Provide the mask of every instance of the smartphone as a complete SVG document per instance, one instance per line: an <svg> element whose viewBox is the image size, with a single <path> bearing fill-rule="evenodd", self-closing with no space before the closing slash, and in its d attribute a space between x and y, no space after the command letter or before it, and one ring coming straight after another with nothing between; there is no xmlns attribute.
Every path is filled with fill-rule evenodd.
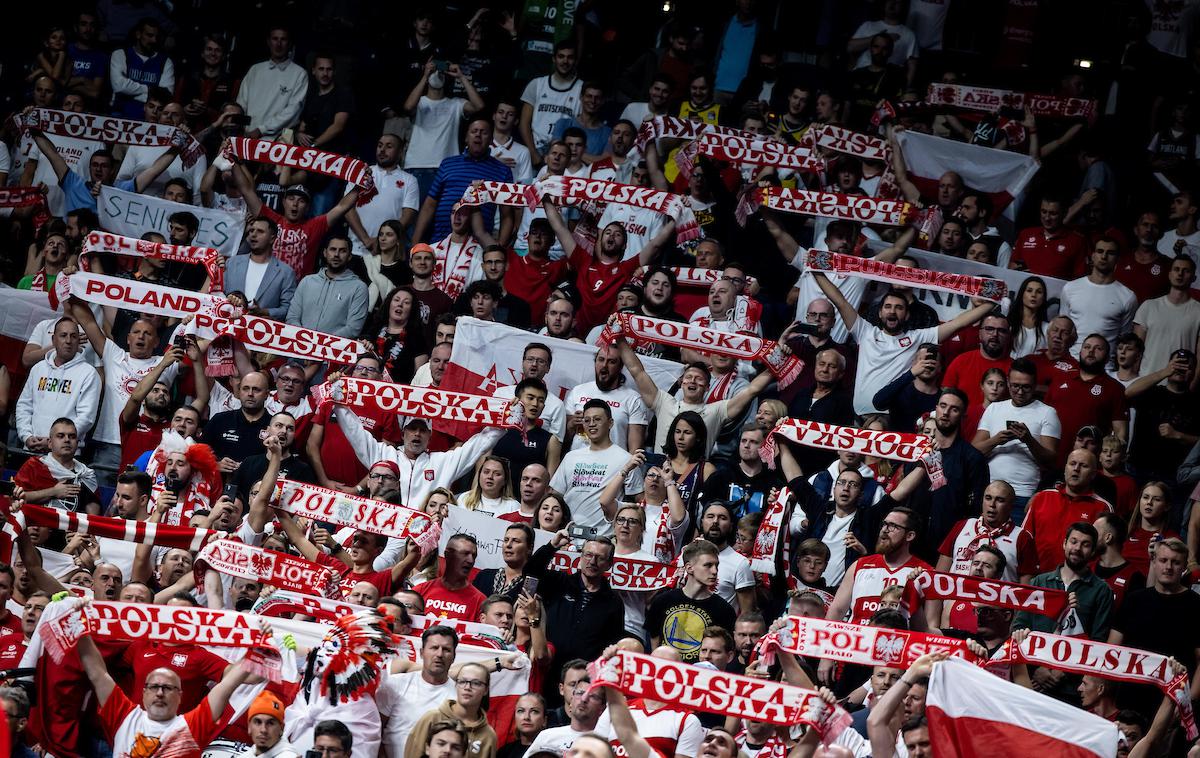
<svg viewBox="0 0 1200 758"><path fill-rule="evenodd" d="M448 71L449 62L444 60L434 60L433 63L435 70L444 73Z"/></svg>
<svg viewBox="0 0 1200 758"><path fill-rule="evenodd" d="M649 467L662 467L666 460L666 455L662 453L658 453L644 450L646 465Z"/></svg>
<svg viewBox="0 0 1200 758"><path fill-rule="evenodd" d="M187 347L187 335L182 333L177 333L173 340L173 347L176 349L186 353Z"/></svg>
<svg viewBox="0 0 1200 758"><path fill-rule="evenodd" d="M0 481L0 496L10 497L14 494L15 482L11 480L6 480L4 481Z"/></svg>
<svg viewBox="0 0 1200 758"><path fill-rule="evenodd" d="M222 496L228 498L231 502L236 501L238 492L237 485L235 484L227 484L223 486Z"/></svg>
<svg viewBox="0 0 1200 758"><path fill-rule="evenodd" d="M929 344L925 349L927 358L937 358L939 350L937 345Z"/></svg>
<svg viewBox="0 0 1200 758"><path fill-rule="evenodd" d="M1009 430L1015 430L1019 422L1012 420L1008 420L1006 423L1006 428Z"/></svg>
<svg viewBox="0 0 1200 758"><path fill-rule="evenodd" d="M793 331L799 334L808 335L815 335L820 331L816 325L803 322L797 322Z"/></svg>
<svg viewBox="0 0 1200 758"><path fill-rule="evenodd" d="M568 527L568 536L572 539L590 540L596 537L599 530L595 527L589 527L572 523Z"/></svg>
<svg viewBox="0 0 1200 758"><path fill-rule="evenodd" d="M241 127L248 127L251 121L251 117L246 114L233 114L227 122L233 125Z"/></svg>
<svg viewBox="0 0 1200 758"><path fill-rule="evenodd" d="M305 752L304 758L325 758L325 753L321 750L310 749Z"/></svg>
<svg viewBox="0 0 1200 758"><path fill-rule="evenodd" d="M524 580L523 579L522 593L531 596L535 595L538 587L539 581L538 577L526 576Z"/></svg>

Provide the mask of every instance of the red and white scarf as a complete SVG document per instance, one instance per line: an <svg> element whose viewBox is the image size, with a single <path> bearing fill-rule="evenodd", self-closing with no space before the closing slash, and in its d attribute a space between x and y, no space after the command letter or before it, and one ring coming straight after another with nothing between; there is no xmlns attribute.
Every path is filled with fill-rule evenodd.
<svg viewBox="0 0 1200 758"><path fill-rule="evenodd" d="M228 336L244 344L248 349L288 357L346 365L355 363L362 348L359 341L249 314L241 314L222 298L220 307L199 312L187 328L188 332L204 339L214 339L219 336Z"/></svg>
<svg viewBox="0 0 1200 758"><path fill-rule="evenodd" d="M1032 631L1020 645L1015 645L1010 641L992 658L994 662L1017 663L1030 663L1071 673L1140 684L1150 684L1159 688L1175 702L1190 741L1199 736L1194 718L1187 672L1175 676L1166 656L1139 649L1097 642L1088 639L1063 636Z"/></svg>
<svg viewBox="0 0 1200 758"><path fill-rule="evenodd" d="M0 188L0 208L16 208L34 206L45 203L46 195L45 191L40 187L22 186L13 186L15 187Z"/></svg>
<svg viewBox="0 0 1200 758"><path fill-rule="evenodd" d="M693 140L703 134L712 132L724 134L733 134L750 136L750 133L740 130L712 125L703 122L671 116L660 116L644 122L639 129L635 142L640 152L644 152L647 144L651 141L666 138Z"/></svg>
<svg viewBox="0 0 1200 758"><path fill-rule="evenodd" d="M701 232L693 211L683 196L653 188L577 177L559 176L549 176L530 186L530 191L539 204L547 196L557 205L579 206L587 212L598 216L608 203L618 203L654 211L671 217L676 222L676 243L681 244L700 237Z"/></svg>
<svg viewBox="0 0 1200 758"><path fill-rule="evenodd" d="M814 691L765 679L743 676L622 650L611 658L594 660L588 667L592 688L603 686L614 687L629 696L662 702L686 711L702 711L762 721L781 726L804 724L814 727L824 738L833 739L851 722L850 716L839 706L830 706Z"/></svg>
<svg viewBox="0 0 1200 758"><path fill-rule="evenodd" d="M600 336L600 344L612 344L619 337L628 337L634 346L650 343L669 345L751 361L762 361L776 378L781 387L786 387L798 377L803 368L803 363L796 355L784 351L778 343L753 335L734 334L676 322L628 313L620 313L615 324L606 325Z"/></svg>
<svg viewBox="0 0 1200 758"><path fill-rule="evenodd" d="M757 573L773 576L776 574L776 564L781 545L787 538L787 533L784 527L791 493L788 488L784 487L778 490L775 498L768 503L751 549L750 562L752 570Z"/></svg>
<svg viewBox="0 0 1200 758"><path fill-rule="evenodd" d="M863 625L808 617L788 616L786 625L779 630L763 637L758 644L757 651L767 665L773 665L776 652L780 651L797 655L835 660L840 662L873 666L887 666L906 668L924 654L943 651L976 663L977 657L967 649L965 640L913 631Z"/></svg>
<svg viewBox="0 0 1200 758"><path fill-rule="evenodd" d="M925 598L961 600L983 605L1029 612L1057 619L1068 606L1068 594L1064 591L965 575L926 570L918 573L912 583L918 594Z"/></svg>
<svg viewBox="0 0 1200 758"><path fill-rule="evenodd" d="M232 539L222 539L211 542L200 551L193 564L197 585L202 587L206 570L211 568L219 573L306 594L318 594L335 598L341 598L340 576L330 568L302 558L248 545Z"/></svg>
<svg viewBox="0 0 1200 758"><path fill-rule="evenodd" d="M144 521L91 515L44 507L26 503L14 517L22 528L30 525L161 547L198 551L211 541L221 537L221 533L213 530L151 523Z"/></svg>
<svg viewBox="0 0 1200 758"><path fill-rule="evenodd" d="M895 226L905 226L911 221L916 209L912 204L898 200L882 199L868 196L775 187L758 188L747 195L754 206L763 205L777 211L851 221L858 223Z"/></svg>
<svg viewBox="0 0 1200 758"><path fill-rule="evenodd" d="M531 209L536 207L536 194L530 191L532 185L491 181L484 181L467 187L461 198L455 206L455 211L460 206L480 206L488 204Z"/></svg>
<svg viewBox="0 0 1200 758"><path fill-rule="evenodd" d="M292 515L335 524L400 539L415 538L427 531L434 522L427 514L406 507L287 479L279 479L276 491L278 503L275 507Z"/></svg>
<svg viewBox="0 0 1200 758"><path fill-rule="evenodd" d="M356 204L360 206L370 201L377 192L370 166L359 159L313 148L245 137L232 137L222 155L227 159L235 158L245 161L262 162L317 173L354 184L361 189Z"/></svg>
<svg viewBox="0 0 1200 758"><path fill-rule="evenodd" d="M913 267L903 267L868 258L819 250L808 250L805 259L805 267L810 270L862 277L870 280L964 295L999 303L1007 294L1007 285L1003 280L964 274L943 272Z"/></svg>
<svg viewBox="0 0 1200 758"><path fill-rule="evenodd" d="M87 302L129 310L135 312L179 318L185 318L192 315L220 313L232 311L232 307L223 296L199 293L138 280L121 278L80 271L66 277L59 277L67 282L66 289L70 295ZM58 304L52 300L51 306L57 308Z"/></svg>
<svg viewBox="0 0 1200 758"><path fill-rule="evenodd" d="M69 137L90 141L138 146L157 146L161 147L178 146L181 161L184 167L190 167L204 154L203 147L190 133L179 127L115 117L42 108L34 108L26 114L15 116L23 132L34 129L49 135Z"/></svg>
<svg viewBox="0 0 1200 758"><path fill-rule="evenodd" d="M311 389L314 407L330 401L356 408L375 410L396 416L443 420L494 427L524 429L524 409L521 404L510 399L443 390L432 387L419 387L345 376L332 383L326 383Z"/></svg>
<svg viewBox="0 0 1200 758"><path fill-rule="evenodd" d="M932 106L954 108L995 114L1002 109L1027 109L1036 116L1055 118L1082 118L1092 121L1096 118L1097 100L1032 93L1025 93L1008 90L960 84L940 83L931 83L928 88L925 102Z"/></svg>
<svg viewBox="0 0 1200 758"><path fill-rule="evenodd" d="M769 166L800 172L814 172L822 169L825 165L806 147L791 145L757 136L750 137L737 135L715 133L710 131L704 134L696 141L698 153L740 165Z"/></svg>
<svg viewBox="0 0 1200 758"><path fill-rule="evenodd" d="M456 300L467 287L467 278L470 274L474 260L483 256L483 246L473 236L468 236L461 242L455 242L452 233L434 245L435 263L431 278L435 287L442 290L452 299Z"/></svg>
<svg viewBox="0 0 1200 758"><path fill-rule="evenodd" d="M890 162L892 153L887 140L878 137L857 132L832 124L813 124L806 134L812 136L816 147L854 156L864 160Z"/></svg>
<svg viewBox="0 0 1200 758"><path fill-rule="evenodd" d="M219 292L224 290L222 257L217 249L201 246L177 245L133 238L106 232L91 232L85 239L81 249L82 254L99 253L110 253L120 255L158 259L204 266L209 276L211 292ZM86 271L86 258L81 258L81 268Z"/></svg>
<svg viewBox="0 0 1200 758"><path fill-rule="evenodd" d="M906 462L920 462L932 449L931 439L921 434L863 429L786 417L778 421L760 448L760 456L765 463L773 466L776 452L776 435L798 445L839 452L846 451Z"/></svg>
<svg viewBox="0 0 1200 758"><path fill-rule="evenodd" d="M688 287L707 288L724 277L723 270L691 267L668 267L675 277L675 283L677 287ZM639 271L633 278L633 283L643 283L646 273ZM754 277L746 276L746 282L747 288L757 281Z"/></svg>
<svg viewBox="0 0 1200 758"><path fill-rule="evenodd" d="M656 562L624 557L617 555L613 558L613 566L606 575L612 589L636 592L651 592L675 586L676 580L676 567L673 563ZM568 573L578 573L582 554L574 552L560 551L555 553L550 567Z"/></svg>

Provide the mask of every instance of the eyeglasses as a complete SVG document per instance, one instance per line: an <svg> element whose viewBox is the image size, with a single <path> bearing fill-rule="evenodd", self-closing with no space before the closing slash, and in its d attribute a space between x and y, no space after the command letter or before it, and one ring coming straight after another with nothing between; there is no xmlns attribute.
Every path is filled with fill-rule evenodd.
<svg viewBox="0 0 1200 758"><path fill-rule="evenodd" d="M631 526L636 525L643 526L643 522L640 519L628 517L617 517L614 521L615 525L620 526Z"/></svg>
<svg viewBox="0 0 1200 758"><path fill-rule="evenodd" d="M833 319L833 313L820 312L816 312L808 311L806 315L810 319Z"/></svg>
<svg viewBox="0 0 1200 758"><path fill-rule="evenodd" d="M335 756L344 754L345 752L342 748L336 747L320 747L314 746L308 751L330 756Z"/></svg>
<svg viewBox="0 0 1200 758"><path fill-rule="evenodd" d="M607 556L601 554L595 553L584 552L582 555L582 559L594 562L600 562L606 559Z"/></svg>
<svg viewBox="0 0 1200 758"><path fill-rule="evenodd" d="M834 483L838 486L849 488L859 488L861 489L863 485L861 481L849 480L839 480Z"/></svg>
<svg viewBox="0 0 1200 758"><path fill-rule="evenodd" d="M881 530L886 531L891 531L895 530L904 531L909 531L909 527L905 525L901 525L894 522L884 521L881 525Z"/></svg>
<svg viewBox="0 0 1200 758"><path fill-rule="evenodd" d="M367 374L380 374L380 369L375 367L367 366L358 366L354 368L354 372L356 375Z"/></svg>
<svg viewBox="0 0 1200 758"><path fill-rule="evenodd" d="M288 376L278 376L277 379L277 383L286 383L290 384L299 383L303 381L303 379L298 377Z"/></svg>
<svg viewBox="0 0 1200 758"><path fill-rule="evenodd" d="M382 481L390 480L398 482L398 477L392 474L384 473L370 473L367 478L371 480Z"/></svg>
<svg viewBox="0 0 1200 758"><path fill-rule="evenodd" d="M743 277L723 276L722 279L724 281L728 281L735 284L740 285L745 284L747 280Z"/></svg>
<svg viewBox="0 0 1200 758"><path fill-rule="evenodd" d="M484 687L487 683L481 680L465 679L457 679L456 683L465 687L473 689L478 689Z"/></svg>
<svg viewBox="0 0 1200 758"><path fill-rule="evenodd" d="M166 684L146 684L143 689L160 694L164 694L176 691L180 691L182 687Z"/></svg>

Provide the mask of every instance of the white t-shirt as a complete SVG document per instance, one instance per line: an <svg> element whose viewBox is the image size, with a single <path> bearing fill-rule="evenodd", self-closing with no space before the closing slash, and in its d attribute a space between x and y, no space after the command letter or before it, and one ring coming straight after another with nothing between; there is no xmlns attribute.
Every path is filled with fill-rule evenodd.
<svg viewBox="0 0 1200 758"><path fill-rule="evenodd" d="M533 178L532 159L528 148L511 137L506 144L500 144L493 140L491 147L491 156L503 162L512 161L514 165L510 166L513 176L513 181L522 184L531 182Z"/></svg>
<svg viewBox="0 0 1200 758"><path fill-rule="evenodd" d="M1015 407L1010 399L990 404L985 410L978 425L979 430L994 435L1005 429L1007 421L1017 421L1027 426L1032 436L1036 438L1044 437L1061 438L1061 424L1055 409L1038 400L1021 407ZM988 462L991 479L1008 481L1018 497L1029 497L1036 492L1040 477L1040 468L1026 444L1019 440L1013 440L993 448Z"/></svg>
<svg viewBox="0 0 1200 758"><path fill-rule="evenodd" d="M1146 3L1152 15L1151 28L1146 37L1147 42L1164 54L1180 58L1187 57L1189 32L1196 16L1197 0L1183 0L1175 2L1164 2Z"/></svg>
<svg viewBox="0 0 1200 758"><path fill-rule="evenodd" d="M627 243L623 260L636 257L649 242L661 229L665 222L666 217L662 214L650 209L639 208L621 203L609 203L597 224L597 229L602 231L606 225L615 221L621 223L627 233Z"/></svg>
<svg viewBox="0 0 1200 758"><path fill-rule="evenodd" d="M422 95L413 116L413 129L405 160L405 168L437 168L442 160L459 152L458 128L467 102L461 98L445 98L434 100Z"/></svg>
<svg viewBox="0 0 1200 758"><path fill-rule="evenodd" d="M64 216L67 210L65 206L65 194L59 185L57 177L49 161L45 159L41 151L31 137L24 137L19 144L21 154L19 162L10 178L18 181L26 163L30 160L37 161L37 166L32 181L33 187L43 183L47 188L47 205L51 214L60 217ZM89 180L89 165L91 156L105 145L100 142L56 135L44 135L53 143L70 170Z"/></svg>
<svg viewBox="0 0 1200 758"><path fill-rule="evenodd" d="M382 743L388 747L389 755L403 757L406 741L416 722L427 712L436 708L444 701L455 697L455 682L450 678L443 684L430 684L423 679L421 671L386 675L375 695L376 704L381 715L389 719L383 731Z"/></svg>
<svg viewBox="0 0 1200 758"><path fill-rule="evenodd" d="M851 37L856 39L868 38L880 33L899 35L894 41L894 49L887 63L901 67L906 66L909 58L919 58L919 50L915 34L906 26L902 24L894 25L888 24L881 20L863 22ZM870 65L871 59L869 47L860 54L854 68L863 68Z"/></svg>
<svg viewBox="0 0 1200 758"><path fill-rule="evenodd" d="M854 410L859 414L878 412L873 403L873 398L878 391L909 369L919 347L923 343L938 343L938 327L932 327L908 331L892 336L860 317L856 319L851 332L859 343L859 349L854 396Z"/></svg>
<svg viewBox="0 0 1200 758"><path fill-rule="evenodd" d="M248 303L255 300L257 294L268 267L269 261L258 262L251 257L247 262L247 269L245 279L244 294Z"/></svg>
<svg viewBox="0 0 1200 758"><path fill-rule="evenodd" d="M1072 357L1078 358L1083 341L1091 334L1096 333L1104 336L1110 342L1110 355L1116 357L1116 338L1131 329L1135 312L1138 306L1137 296L1125 285L1115 281L1105 285L1094 284L1086 276L1069 282L1063 287L1060 297L1060 314L1071 318L1078 331L1077 343L1071 348Z"/></svg>
<svg viewBox="0 0 1200 758"><path fill-rule="evenodd" d="M160 355L141 359L135 359L110 340L105 343L103 356L104 378L104 396L94 435L96 441L112 444L120 444L119 416L122 410L139 381L153 370L160 360ZM160 380L169 385L174 383L178 370L178 363L165 368Z"/></svg>
<svg viewBox="0 0 1200 758"><path fill-rule="evenodd" d="M821 538L822 542L829 548L830 557L823 576L828 587L836 587L841 582L846 570L845 557L846 547L843 539L849 532L850 524L856 513L851 513L845 516L839 516L834 513L825 533Z"/></svg>
<svg viewBox="0 0 1200 758"><path fill-rule="evenodd" d="M631 424L645 425L649 423L649 413L639 393L635 390L626 386L622 386L610 391L601 391L595 381L575 386L570 392L564 403L565 410L570 413L583 410L584 405L591 399L603 399L611 409L614 423L610 435L612 443L625 449L628 444L628 429ZM570 443L570 450L579 450L588 448L587 440L576 433Z"/></svg>
<svg viewBox="0 0 1200 758"><path fill-rule="evenodd" d="M1011 357L1015 359L1025 357L1045 348L1047 344L1046 339L1046 324L1043 324L1040 331L1035 327L1021 327L1019 343L1014 339L1014 346L1011 352Z"/></svg>
<svg viewBox="0 0 1200 758"><path fill-rule="evenodd" d="M207 169L207 159L202 155L189 167L184 166L180 157L176 157L164 172L142 191L141 193L161 198L168 181L178 178L185 180L192 195L192 203L200 203L200 184ZM161 146L133 146L128 148L117 174L116 181L133 179L150 166L169 148Z"/></svg>
<svg viewBox="0 0 1200 758"><path fill-rule="evenodd" d="M907 22L907 26L913 30L921 50L941 50L945 23L951 0L911 0Z"/></svg>
<svg viewBox="0 0 1200 758"><path fill-rule="evenodd" d="M802 323L807 323L807 307L815 299L827 299L812 274L804 265L808 249L801 247L791 262L793 266L802 272L794 286L800 290L796 305L796 320ZM860 305L869 282L866 278L846 275L830 275L829 280L836 285L848 302L857 310ZM836 307L834 313L834 324L831 331L831 338L838 343L845 343L849 333Z"/></svg>
<svg viewBox="0 0 1200 758"><path fill-rule="evenodd" d="M553 129L556 122L563 117L574 117L579 110L583 81L578 77L564 87L555 87L551 75L533 78L526 86L521 96L522 102L532 106L531 130L537 151L544 153L552 137Z"/></svg>
<svg viewBox="0 0 1200 758"><path fill-rule="evenodd" d="M543 428L557 437L562 441L565 436L565 406L562 400L550 393L547 398L540 417L543 422ZM492 393L493 397L514 398L516 385L498 386ZM513 472L514 478L518 477L519 472Z"/></svg>
<svg viewBox="0 0 1200 758"><path fill-rule="evenodd" d="M601 534L612 535L612 524L605 519L599 500L602 490L615 477L620 475L621 468L632 458L625 449L615 444L601 451L594 451L587 447L566 453L549 484L550 489L562 494L571 510L573 521L578 524L597 528ZM639 493L643 490L641 469L634 469L625 479L625 492L630 493Z"/></svg>
<svg viewBox="0 0 1200 758"><path fill-rule="evenodd" d="M1178 240L1182 239L1185 243L1182 252L1187 255L1200 267L1200 229L1188 235L1180 235L1175 228L1166 231L1157 246L1159 252L1169 258L1176 257L1175 245ZM1198 146L1197 151L1200 155L1200 135L1197 139Z"/></svg>
<svg viewBox="0 0 1200 758"><path fill-rule="evenodd" d="M754 587L756 583L748 559L736 551L732 545L726 545L719 554L718 577L718 585L715 593L737 609L737 600L736 591Z"/></svg>
<svg viewBox="0 0 1200 758"><path fill-rule="evenodd" d="M639 126L645 121L654 119L654 114L650 111L649 102L630 102L625 107L620 116L621 120L628 120Z"/></svg>
<svg viewBox="0 0 1200 758"><path fill-rule="evenodd" d="M653 409L657 422L654 450L662 452L674 417L685 411L694 411L699 413L705 423L707 438L706 456L711 455L721 428L729 418L728 400L711 403L697 404L686 403L673 397L661 389L657 395Z"/></svg>
<svg viewBox="0 0 1200 758"><path fill-rule="evenodd" d="M386 170L374 164L371 169L377 193L370 201L355 208L367 234L372 237L376 236L383 222L389 220L399 220L404 209L419 210L421 200L416 177L397 166ZM354 254L365 255L368 251L355 234L351 235ZM457 134L456 128L451 128L451 134ZM347 184L347 193L354 188ZM413 155L410 147L409 156Z"/></svg>
<svg viewBox="0 0 1200 758"><path fill-rule="evenodd" d="M591 731L575 731L570 724L559 727L544 729L539 733L522 758L530 758L540 752L548 752L563 756L573 745L576 740Z"/></svg>
<svg viewBox="0 0 1200 758"><path fill-rule="evenodd" d="M495 516L499 516L518 511L521 505L516 499L500 497L492 498L482 495L475 511ZM458 506L466 507L466 498L471 494L467 491L455 495L455 501Z"/></svg>
<svg viewBox="0 0 1200 758"><path fill-rule="evenodd" d="M41 348L51 347L53 333L55 325L62 317L57 315L48 319L38 322L33 329L27 342L36 345ZM85 361L94 367L98 367L102 365L101 359L95 352L81 325L78 331Z"/></svg>
<svg viewBox="0 0 1200 758"><path fill-rule="evenodd" d="M1178 305L1172 304L1165 295L1142 303L1135 313L1134 322L1146 328L1145 348L1140 371L1145 374L1161 370L1169 364L1171 353L1180 349L1194 351L1200 336L1200 303L1189 298L1185 303Z"/></svg>

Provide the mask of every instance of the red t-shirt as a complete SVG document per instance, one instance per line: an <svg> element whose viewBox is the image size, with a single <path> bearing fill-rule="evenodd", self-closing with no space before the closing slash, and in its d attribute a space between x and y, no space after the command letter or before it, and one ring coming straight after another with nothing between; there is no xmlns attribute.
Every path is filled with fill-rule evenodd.
<svg viewBox="0 0 1200 758"><path fill-rule="evenodd" d="M321 442L320 453L326 476L334 481L350 486L355 486L367 475L367 469L359 460L332 412L334 407L331 403L323 412L319 411L309 416L314 422L323 426L324 433ZM363 428L377 440L395 443L403 439L396 415L372 408L358 408L353 410L362 423Z"/></svg>
<svg viewBox="0 0 1200 758"><path fill-rule="evenodd" d="M1033 536L1038 556L1039 572L1051 571L1064 561L1063 543L1070 524L1081 521L1091 523L1101 514L1112 510L1107 503L1093 494L1074 496L1068 495L1063 487L1037 492L1029 502L1023 527Z"/></svg>
<svg viewBox="0 0 1200 758"><path fill-rule="evenodd" d="M939 343L939 350L943 366L947 367L958 357L977 349L979 345L978 330L971 328L957 331L949 338Z"/></svg>
<svg viewBox="0 0 1200 758"><path fill-rule="evenodd" d="M117 758L200 758L203 750L221 732L217 722L213 720L209 704L204 700L195 708L182 713L169 722L154 722L144 709L134 703L119 688L115 688L99 711L99 717L105 733L113 747L113 755ZM227 704L220 720L232 718L233 709Z"/></svg>
<svg viewBox="0 0 1200 758"><path fill-rule="evenodd" d="M142 641L135 641L128 646L122 656L121 661L131 667L133 672L131 692L142 693L147 676L156 669L165 668L172 670L180 677L182 685L180 710L185 711L196 707L206 695L211 683L219 682L229 664L227 660L199 646L191 645L169 646L161 643Z"/></svg>
<svg viewBox="0 0 1200 758"><path fill-rule="evenodd" d="M1139 526L1129 532L1127 539L1122 548L1122 555L1128 563L1132 566L1133 570L1146 576L1150 576L1150 560L1149 547L1152 538L1156 533L1147 530ZM1179 539L1180 535L1172 530L1166 529L1158 533L1165 539Z"/></svg>
<svg viewBox="0 0 1200 758"><path fill-rule="evenodd" d="M1150 263L1139 263L1133 254L1129 253L1123 256L1119 262L1115 273L1117 281L1132 290L1140 302L1163 296L1169 291L1169 272L1172 260L1159 253Z"/></svg>
<svg viewBox="0 0 1200 758"><path fill-rule="evenodd" d="M389 595L393 592L392 575L391 570L362 573L355 573L341 561L321 551L314 562L332 569L341 576L340 587L344 596L348 596L353 589L354 585L360 582L368 582L377 588L381 597Z"/></svg>
<svg viewBox="0 0 1200 758"><path fill-rule="evenodd" d="M275 256L294 270L297 283L305 276L314 272L317 253L322 242L329 230L329 225L327 215L318 216L299 223L289 222L279 213L264 205L261 210L261 214L275 222L280 227L272 250Z"/></svg>
<svg viewBox="0 0 1200 758"><path fill-rule="evenodd" d="M154 421L144 414L141 414L134 425L121 428L121 456L118 471L124 471L127 466L135 462L143 453L153 450L159 445L163 433L169 426L171 418L165 418L160 421Z"/></svg>
<svg viewBox="0 0 1200 758"><path fill-rule="evenodd" d="M27 644L21 632L0 635L0 670L17 668L26 650Z"/></svg>
<svg viewBox="0 0 1200 758"><path fill-rule="evenodd" d="M1117 502L1113 504L1116 512L1123 520L1127 520L1136 505L1137 491L1137 482L1133 477L1127 474L1110 475L1102 470L1101 474L1109 478L1113 484L1116 491L1116 498Z"/></svg>
<svg viewBox="0 0 1200 758"><path fill-rule="evenodd" d="M440 577L415 587L414 590L425 599L426 614L435 617L468 621L478 621L481 606L486 599L482 593L469 583L461 590L451 590L446 587Z"/></svg>
<svg viewBox="0 0 1200 758"><path fill-rule="evenodd" d="M557 261L534 261L528 256L522 256L510 249L508 253L508 266L503 285L507 291L523 300L530 306L532 324L542 324L547 304L547 298L555 285L565 278L569 263L564 258Z"/></svg>
<svg viewBox="0 0 1200 758"><path fill-rule="evenodd" d="M973 407L982 407L983 397L981 382L983 376L990 368L1000 368L1006 375L1013 359L1006 355L999 359L986 358L978 349L955 357L947 369L942 384L946 386L954 386L966 393L969 405Z"/></svg>
<svg viewBox="0 0 1200 758"><path fill-rule="evenodd" d="M3 619L0 619L0 634L10 632L23 635L22 622L21 616L6 609L2 609L5 615Z"/></svg>
<svg viewBox="0 0 1200 758"><path fill-rule="evenodd" d="M1100 375L1090 380L1081 379L1079 370L1069 373L1052 375L1045 400L1046 404L1054 408L1058 414L1061 426L1061 433L1057 466L1062 467L1074 446L1074 437L1082 426L1097 425L1102 436L1111 429L1112 421L1127 421L1129 416L1125 398L1125 388L1117 381L1106 375Z"/></svg>
<svg viewBox="0 0 1200 758"><path fill-rule="evenodd" d="M1050 360L1044 349L1026 357L1034 364L1037 374L1037 384L1042 387L1049 387L1053 382L1078 370L1078 362L1068 354L1057 360Z"/></svg>
<svg viewBox="0 0 1200 758"><path fill-rule="evenodd" d="M576 277L576 285L580 291L582 302L577 321L577 329L583 334L595 326L604 323L615 310L617 296L621 286L628 282L641 263L637 256L615 264L604 264L581 247L576 247L569 260Z"/></svg>
<svg viewBox="0 0 1200 758"><path fill-rule="evenodd" d="M1086 239L1077 232L1064 228L1048 235L1041 226L1022 230L1013 247L1011 261L1017 264L1023 264L1030 274L1068 280L1081 276L1084 272L1088 252Z"/></svg>

